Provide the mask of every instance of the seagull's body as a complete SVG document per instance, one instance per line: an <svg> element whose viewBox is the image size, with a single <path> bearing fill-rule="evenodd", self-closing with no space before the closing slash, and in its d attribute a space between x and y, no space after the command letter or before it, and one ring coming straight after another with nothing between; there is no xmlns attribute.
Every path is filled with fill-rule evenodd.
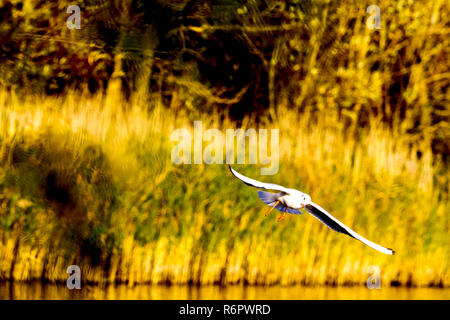
<svg viewBox="0 0 450 320"><path fill-rule="evenodd" d="M372 242L358 234L354 231L343 224L324 209L310 200L312 198L308 195L295 189L288 188L275 184L261 182L245 176L235 171L229 165L229 168L233 175L248 185L254 187L269 190L273 190L280 191L277 193L266 192L258 190L258 194L263 202L272 207L266 214L267 215L275 208L284 214L278 219L281 220L286 213L297 214L302 214L301 208L303 208L309 213L318 219L328 227L335 231L346 234L383 253L393 255L394 253L393 249L386 248Z"/></svg>

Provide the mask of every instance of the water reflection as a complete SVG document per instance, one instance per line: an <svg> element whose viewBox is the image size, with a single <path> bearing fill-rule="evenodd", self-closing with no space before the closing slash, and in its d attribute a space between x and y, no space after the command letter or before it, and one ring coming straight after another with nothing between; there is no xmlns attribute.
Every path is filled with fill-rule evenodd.
<svg viewBox="0 0 450 320"><path fill-rule="evenodd" d="M11 283L5 282L0 284L0 299L18 299L23 300L50 299L116 299L120 300L135 299L139 300L206 299L216 300L221 299L227 300L238 299L295 299L309 299L313 300L332 299L397 299L404 300L427 299L446 300L450 299L450 288L444 289L422 288L393 288L389 287L371 290L364 287L304 287L300 286L284 287L280 286L266 287L231 286L226 287L210 286L197 287L193 286L169 286L139 285L131 287L124 285L113 285L104 287L84 285L81 290L69 290L65 284L19 283Z"/></svg>

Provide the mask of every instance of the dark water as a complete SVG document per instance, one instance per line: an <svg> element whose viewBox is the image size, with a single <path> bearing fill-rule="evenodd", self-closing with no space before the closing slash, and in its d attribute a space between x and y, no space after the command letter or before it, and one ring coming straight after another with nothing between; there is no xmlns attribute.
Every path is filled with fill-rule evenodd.
<svg viewBox="0 0 450 320"><path fill-rule="evenodd" d="M305 287L299 286L283 287L279 286L267 287L230 286L226 287L211 286L195 287L185 286L139 285L131 287L124 285L102 287L85 285L79 290L70 290L63 284L21 283L7 283L0 283L0 299L19 299L23 300L46 299L114 299L125 300L130 299L155 300L162 299L166 300L179 299L257 299L309 299L313 300L330 299L349 299L353 300L364 299L391 299L410 300L419 299L450 300L450 288L443 289L425 288L402 288L382 287L378 289L369 289L363 286L359 287Z"/></svg>

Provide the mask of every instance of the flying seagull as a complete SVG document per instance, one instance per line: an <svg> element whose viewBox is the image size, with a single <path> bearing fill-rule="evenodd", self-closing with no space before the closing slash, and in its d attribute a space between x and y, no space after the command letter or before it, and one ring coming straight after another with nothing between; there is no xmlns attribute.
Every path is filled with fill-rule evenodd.
<svg viewBox="0 0 450 320"><path fill-rule="evenodd" d="M318 219L328 227L333 230L338 232L343 233L360 241L372 248L386 254L393 255L395 252L391 249L383 247L368 240L346 226L321 207L313 202L311 200L310 196L295 189L286 188L277 184L265 183L249 178L235 171L229 165L229 168L233 175L245 183L246 185L267 190L273 190L280 191L277 193L265 192L258 189L258 195L263 202L271 207L267 212L266 216L275 208L283 213L278 219L279 222L287 213L296 214L303 214L300 210L302 208Z"/></svg>

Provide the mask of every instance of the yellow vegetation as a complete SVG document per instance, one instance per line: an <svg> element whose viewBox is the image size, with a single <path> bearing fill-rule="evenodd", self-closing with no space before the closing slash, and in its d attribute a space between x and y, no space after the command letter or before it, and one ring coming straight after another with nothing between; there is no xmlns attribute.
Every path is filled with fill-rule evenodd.
<svg viewBox="0 0 450 320"><path fill-rule="evenodd" d="M265 218L266 206L259 200L255 191L233 178L225 165L173 165L169 154L176 143L168 140L172 131L179 128L192 129L192 117L158 104L150 106L139 102L125 103L118 97L85 97L72 93L62 98L18 97L6 91L0 91L0 278L22 280L46 278L51 281L66 281L66 268L74 263L81 267L83 280L96 282L113 281L130 283L271 284L363 284L369 276L367 266L379 266L383 283L422 285L449 285L449 232L448 171L432 155L429 141L424 140L421 147L422 156L417 159L415 147L411 147L407 136L386 129L374 118L365 130L347 130L337 115L299 113L282 106L270 111L272 120L264 119L257 123L245 118L243 128L280 128L280 170L275 176L259 176L259 165L235 165L236 169L249 176L299 189L311 195L314 200L350 227L375 242L396 249L396 255L390 256L379 253L348 237L331 231L310 215L289 215L279 223L273 214ZM70 200L62 205L60 199L48 195L49 174L66 187ZM200 116L205 128L236 128L236 124L215 114Z"/></svg>

